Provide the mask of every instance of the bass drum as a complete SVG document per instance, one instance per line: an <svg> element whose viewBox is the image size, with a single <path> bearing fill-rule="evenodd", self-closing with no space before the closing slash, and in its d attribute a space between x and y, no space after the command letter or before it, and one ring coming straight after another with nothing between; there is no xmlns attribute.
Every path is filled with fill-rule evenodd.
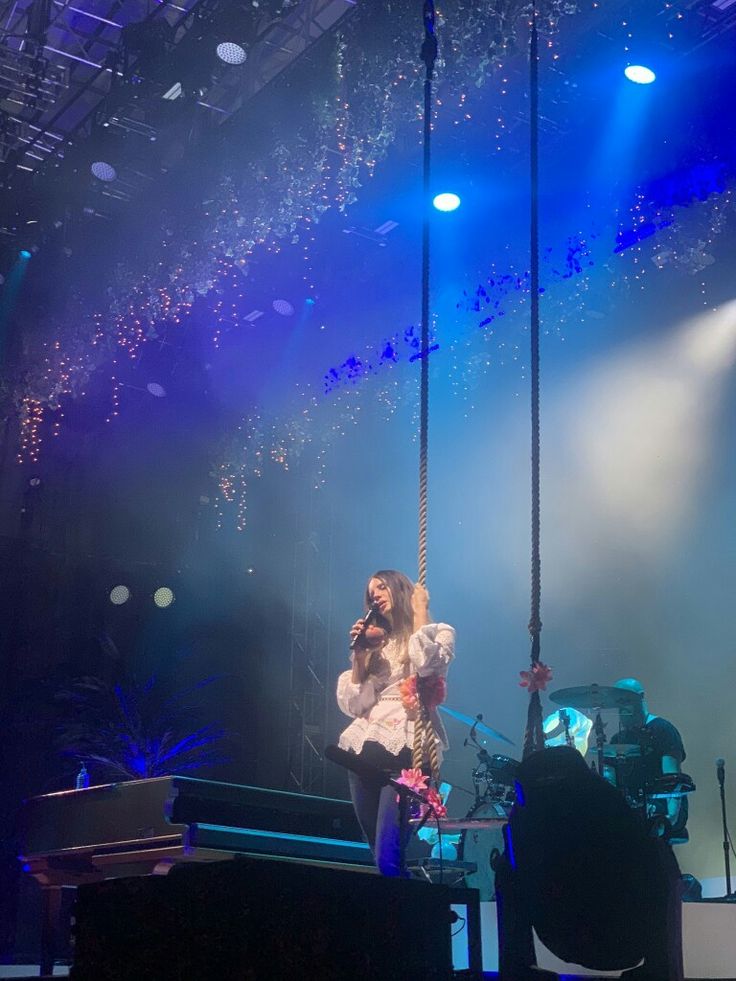
<svg viewBox="0 0 736 981"><path fill-rule="evenodd" d="M464 874L465 887L479 889L480 901L490 901L495 899L495 873L493 867L496 855L504 852L504 844L502 826L487 828L468 829L463 832L458 848L458 857L460 861L476 864L476 871ZM512 806L509 801L483 801L468 814L467 819L486 819L497 818L507 820Z"/></svg>

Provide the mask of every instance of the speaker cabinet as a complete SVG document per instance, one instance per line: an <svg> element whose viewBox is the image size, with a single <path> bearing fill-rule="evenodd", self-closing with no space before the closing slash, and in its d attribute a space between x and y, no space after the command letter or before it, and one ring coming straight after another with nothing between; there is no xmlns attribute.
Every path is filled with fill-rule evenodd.
<svg viewBox="0 0 736 981"><path fill-rule="evenodd" d="M450 899L448 887L411 880L391 879L372 874L274 861L239 858L229 861L176 867L165 877L154 876L112 880L80 887L75 914L75 957L70 977L76 981L272 981L276 979L318 979L322 981L441 981L451 978Z"/></svg>

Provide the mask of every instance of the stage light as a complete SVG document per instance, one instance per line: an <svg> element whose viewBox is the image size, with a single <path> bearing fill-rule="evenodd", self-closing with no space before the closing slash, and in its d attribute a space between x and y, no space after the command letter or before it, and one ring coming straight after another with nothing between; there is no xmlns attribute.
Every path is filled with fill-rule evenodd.
<svg viewBox="0 0 736 981"><path fill-rule="evenodd" d="M450 212L455 210L460 206L461 200L457 194L450 192L444 192L436 195L433 200L434 207L438 210L444 212Z"/></svg>
<svg viewBox="0 0 736 981"><path fill-rule="evenodd" d="M225 63L231 65L241 65L246 61L247 55L245 49L239 44L232 42L222 42L217 45L216 50L217 56Z"/></svg>
<svg viewBox="0 0 736 981"><path fill-rule="evenodd" d="M31 260L32 254L28 249L24 249L20 251L19 256L22 259L27 260Z"/></svg>
<svg viewBox="0 0 736 981"><path fill-rule="evenodd" d="M123 605L130 599L131 593L129 588L124 585L116 585L110 590L109 599L112 604L118 606Z"/></svg>
<svg viewBox="0 0 736 981"><path fill-rule="evenodd" d="M288 300L280 299L273 300L272 306L275 312L282 316L292 316L294 313L294 307Z"/></svg>
<svg viewBox="0 0 736 981"><path fill-rule="evenodd" d="M160 587L154 592L153 596L154 602L157 607L163 609L169 607L174 601L174 592L168 587Z"/></svg>
<svg viewBox="0 0 736 981"><path fill-rule="evenodd" d="M656 73L651 69L642 65L628 65L624 71L625 77L634 83L643 85L650 84L656 80Z"/></svg>
<svg viewBox="0 0 736 981"><path fill-rule="evenodd" d="M98 179L104 182L111 182L115 180L117 176L117 173L114 167L110 164L104 161L96 161L91 164L90 169L93 175Z"/></svg>
<svg viewBox="0 0 736 981"><path fill-rule="evenodd" d="M160 383L154 382L149 382L146 386L147 391L153 396L157 398L164 398L167 394L166 390Z"/></svg>

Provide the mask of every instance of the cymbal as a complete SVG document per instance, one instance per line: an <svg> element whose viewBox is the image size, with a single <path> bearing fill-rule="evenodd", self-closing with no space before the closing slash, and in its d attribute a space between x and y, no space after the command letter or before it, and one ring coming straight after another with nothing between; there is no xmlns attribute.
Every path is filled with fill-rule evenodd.
<svg viewBox="0 0 736 981"><path fill-rule="evenodd" d="M443 704L438 706L440 711L464 723L470 727L475 726L476 732L506 743L513 746L516 744L507 737L498 731L493 729L480 720L450 708Z"/></svg>
<svg viewBox="0 0 736 981"><path fill-rule="evenodd" d="M617 709L633 707L641 704L643 695L626 689L592 684L590 685L560 689L549 695L550 700L562 706L578 709Z"/></svg>

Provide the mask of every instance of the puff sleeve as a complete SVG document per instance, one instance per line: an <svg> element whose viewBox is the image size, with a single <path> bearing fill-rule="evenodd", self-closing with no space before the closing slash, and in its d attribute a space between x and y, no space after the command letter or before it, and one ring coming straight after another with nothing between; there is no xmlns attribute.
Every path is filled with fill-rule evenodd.
<svg viewBox="0 0 736 981"><path fill-rule="evenodd" d="M434 623L423 626L410 637L409 644L409 657L412 669L419 677L440 676L446 675L450 662L454 659L455 637L455 632L454 628L444 623Z"/></svg>
<svg viewBox="0 0 736 981"><path fill-rule="evenodd" d="M360 684L352 682L352 670L347 670L339 675L337 685L337 702L340 709L344 714L353 718L364 717L376 703L378 696L374 679L371 675Z"/></svg>

